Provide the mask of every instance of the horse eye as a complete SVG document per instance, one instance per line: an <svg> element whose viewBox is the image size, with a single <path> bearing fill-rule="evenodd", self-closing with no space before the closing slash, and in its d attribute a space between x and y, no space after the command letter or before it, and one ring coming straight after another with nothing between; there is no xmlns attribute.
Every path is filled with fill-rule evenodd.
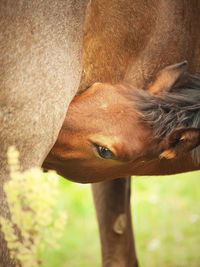
<svg viewBox="0 0 200 267"><path fill-rule="evenodd" d="M108 149L108 148L95 144L95 146L99 155L103 158L106 159L113 159L114 157L114 156L113 152Z"/></svg>

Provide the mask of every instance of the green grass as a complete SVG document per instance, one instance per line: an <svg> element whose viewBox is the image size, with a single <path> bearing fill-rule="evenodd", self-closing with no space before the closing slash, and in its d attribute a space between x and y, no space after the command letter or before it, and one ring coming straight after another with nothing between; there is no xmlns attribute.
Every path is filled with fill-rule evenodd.
<svg viewBox="0 0 200 267"><path fill-rule="evenodd" d="M200 267L200 172L193 172L191 173L173 176L151 177L134 177L132 183L132 207L137 253L141 267ZM66 211L68 215L68 220L66 229L60 241L60 249L56 251L51 251L44 255L44 267L101 267L100 250L100 246L98 234L98 230L91 196L90 187L77 184L61 179L60 182L60 197L58 202Z"/></svg>
<svg viewBox="0 0 200 267"><path fill-rule="evenodd" d="M199 251L200 241L200 172L173 176L155 178L155 177L141 178L138 177L134 179L132 203L134 216L133 217L135 227L136 243L137 250L140 262L142 267L154 267L158 266L183 267L193 266L198 267L200 266L200 255Z"/></svg>

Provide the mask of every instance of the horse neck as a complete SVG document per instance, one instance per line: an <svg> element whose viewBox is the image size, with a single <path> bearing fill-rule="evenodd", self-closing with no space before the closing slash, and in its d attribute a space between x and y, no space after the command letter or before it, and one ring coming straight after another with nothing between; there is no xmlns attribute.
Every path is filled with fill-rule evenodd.
<svg viewBox="0 0 200 267"><path fill-rule="evenodd" d="M195 72L200 70L200 39L198 31L200 24L200 19L198 13L200 6L200 1L192 1L188 2L182 1L165 0L157 2L157 8L155 13L156 17L155 27L152 29L148 39L144 45L145 47L138 55L137 59L132 61L130 63L125 76L125 80L133 84L138 88L146 88L149 83L158 71L167 65L173 64L187 59L189 63L189 72Z"/></svg>
<svg viewBox="0 0 200 267"><path fill-rule="evenodd" d="M118 1L114 0L96 0L91 2L84 27L83 48L83 70L80 91L95 82L106 82L114 84L123 81L130 59L135 60L144 48L144 46L148 39L154 27L156 16L156 12L157 0L128 0L126 1L122 0Z"/></svg>

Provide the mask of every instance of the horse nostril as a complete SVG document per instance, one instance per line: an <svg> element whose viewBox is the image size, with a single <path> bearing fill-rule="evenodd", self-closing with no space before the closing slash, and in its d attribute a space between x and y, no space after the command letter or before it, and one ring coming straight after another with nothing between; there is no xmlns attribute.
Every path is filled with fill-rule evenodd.
<svg viewBox="0 0 200 267"><path fill-rule="evenodd" d="M96 144L94 144L96 148L98 153L100 156L101 157L105 159L113 159L115 157L114 153L107 148L103 146Z"/></svg>

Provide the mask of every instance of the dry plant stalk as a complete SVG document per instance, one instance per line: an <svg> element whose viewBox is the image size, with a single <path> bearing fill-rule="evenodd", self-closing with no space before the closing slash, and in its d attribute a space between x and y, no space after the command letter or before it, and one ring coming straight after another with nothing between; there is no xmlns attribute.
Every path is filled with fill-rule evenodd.
<svg viewBox="0 0 200 267"><path fill-rule="evenodd" d="M9 219L0 216L0 221L7 245L10 251L10 256L16 260L16 265L19 265L23 267L37 267L42 265L41 256L47 246L50 247L58 247L57 240L61 235L66 222L66 216L65 212L56 210L56 201L58 193L58 175L54 172L43 173L41 169L35 168L28 170L24 172L20 172L19 158L19 154L14 147L10 147L8 151L8 162L10 170L10 179L4 186L4 190L6 195L9 208L11 215Z"/></svg>

